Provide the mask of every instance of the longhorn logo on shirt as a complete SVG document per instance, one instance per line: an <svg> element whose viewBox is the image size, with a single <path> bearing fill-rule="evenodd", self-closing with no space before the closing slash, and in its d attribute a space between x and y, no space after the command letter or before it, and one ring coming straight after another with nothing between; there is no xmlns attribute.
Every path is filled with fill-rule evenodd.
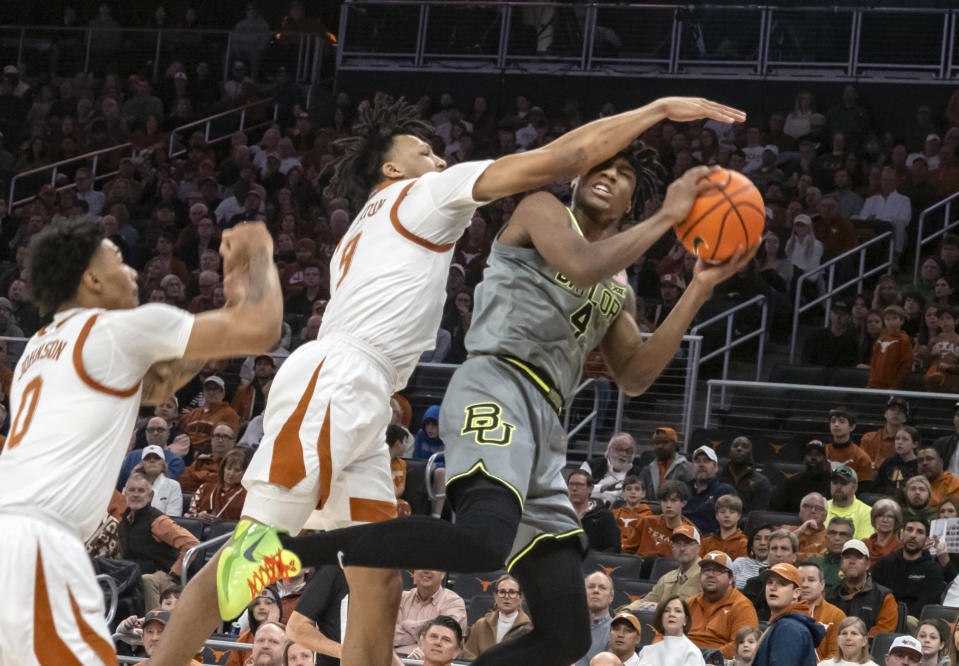
<svg viewBox="0 0 959 666"><path fill-rule="evenodd" d="M889 341L879 341L881 348L881 353L885 353L888 347L899 342L898 340L893 340Z"/></svg>
<svg viewBox="0 0 959 666"><path fill-rule="evenodd" d="M465 418L464 425L461 431L461 435L465 436L472 433L477 444L483 445L508 446L511 442L515 425L503 421L501 417L503 407L493 402L471 404L465 408Z"/></svg>

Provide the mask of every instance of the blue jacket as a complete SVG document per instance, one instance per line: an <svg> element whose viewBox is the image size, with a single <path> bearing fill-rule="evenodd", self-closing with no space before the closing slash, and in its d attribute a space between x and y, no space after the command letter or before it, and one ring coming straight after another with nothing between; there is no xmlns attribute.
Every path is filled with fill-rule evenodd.
<svg viewBox="0 0 959 666"><path fill-rule="evenodd" d="M697 491L694 478L688 481L690 496L682 514L689 519L697 528L703 537L719 532L719 526L715 516L715 502L721 495L737 495L735 490L730 484L719 481L718 476L711 479L705 490Z"/></svg>
<svg viewBox="0 0 959 666"><path fill-rule="evenodd" d="M793 612L781 615L772 622L761 639L752 666L816 666L817 660L816 647L822 642L826 629L807 614Z"/></svg>
<svg viewBox="0 0 959 666"><path fill-rule="evenodd" d="M438 437L434 438L429 437L426 432L424 426L416 434L412 455L412 458L426 460L434 453L440 453L444 451L445 447L442 439ZM440 405L432 405L426 411L423 418L424 425L427 420L439 421Z"/></svg>

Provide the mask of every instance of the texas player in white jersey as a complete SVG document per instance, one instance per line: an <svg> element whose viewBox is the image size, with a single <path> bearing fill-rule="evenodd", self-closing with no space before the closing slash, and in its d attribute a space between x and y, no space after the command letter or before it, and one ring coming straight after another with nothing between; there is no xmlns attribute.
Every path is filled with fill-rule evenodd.
<svg viewBox="0 0 959 666"><path fill-rule="evenodd" d="M95 222L76 220L52 226L35 237L32 246L31 283L35 302L54 319L28 341L15 370L10 393L12 424L0 461L0 586L18 602L0 605L0 664L80 665L116 664L116 657L104 617L103 596L82 543L94 532L107 508L142 400L163 400L199 366L196 361L177 361L266 352L279 334L282 312L278 279L272 263L272 243L264 226L225 232L222 249L229 291L238 305L198 316L158 303L139 307L136 272L124 264L120 252ZM255 274L246 276L245 257L257 254ZM263 287L243 284L250 276L263 283ZM249 317L255 324L241 326Z"/></svg>
<svg viewBox="0 0 959 666"><path fill-rule="evenodd" d="M403 388L421 352L433 347L445 300L445 287L454 244L469 225L474 209L485 202L543 187L555 179L573 179L584 166L603 161L628 145L654 113L668 116L664 103L655 111L639 109L588 124L539 149L484 162L467 162L448 169L423 138L431 128L416 117L416 110L402 99L373 106L361 103L353 136L345 141L345 153L336 166L335 184L360 210L333 255L330 270L331 295L317 341L298 348L275 376L263 418L264 437L242 481L248 491L242 517L297 533L303 526L329 528L396 517L396 506L384 432L390 417L390 394ZM385 666L394 660L391 644L402 585L397 570L346 567L351 600L342 657L344 665ZM151 663L161 666L179 666L219 622L219 617L203 619L193 612L173 618ZM728 121L739 120L729 108L706 100L687 100L674 106L676 120L710 117ZM209 587L213 576L200 573L190 585ZM238 592L247 595L255 584L247 580ZM206 568L218 566L215 558Z"/></svg>

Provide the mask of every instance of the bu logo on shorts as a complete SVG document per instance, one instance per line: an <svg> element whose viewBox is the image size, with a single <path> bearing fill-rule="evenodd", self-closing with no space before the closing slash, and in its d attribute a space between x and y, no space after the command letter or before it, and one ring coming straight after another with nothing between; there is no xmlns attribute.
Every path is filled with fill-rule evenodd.
<svg viewBox="0 0 959 666"><path fill-rule="evenodd" d="M471 404L465 408L465 419L461 435L466 435L473 433L477 444L484 445L507 446L511 443L512 434L516 426L503 421L501 417L502 409L500 405L492 402Z"/></svg>

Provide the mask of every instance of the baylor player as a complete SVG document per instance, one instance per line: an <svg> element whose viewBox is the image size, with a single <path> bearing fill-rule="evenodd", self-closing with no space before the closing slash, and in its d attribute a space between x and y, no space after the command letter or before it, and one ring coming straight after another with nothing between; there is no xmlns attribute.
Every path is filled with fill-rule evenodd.
<svg viewBox="0 0 959 666"><path fill-rule="evenodd" d="M590 624L579 566L587 544L576 514L570 505L561 472L565 463L566 441L560 416L579 379L586 353L598 344L618 385L631 396L644 392L674 355L685 331L714 286L739 270L752 256L741 251L722 265L697 265L689 288L656 333L643 344L635 320L635 304L622 271L687 214L698 193L715 186L703 180L710 168L694 168L669 187L662 210L634 228L617 235L619 219L651 193L659 168L654 151L633 147L594 167L575 181L571 211L550 194L541 191L525 197L493 246L483 282L477 287L474 320L466 341L470 357L455 373L443 401L440 426L446 449L448 495L457 516L455 525L424 517L413 517L296 538L281 537L285 546L297 552L305 565L340 561L344 566L417 567L464 572L496 570L506 564L522 585L535 627L531 633L488 650L475 664L569 665L584 655L590 644Z"/></svg>

